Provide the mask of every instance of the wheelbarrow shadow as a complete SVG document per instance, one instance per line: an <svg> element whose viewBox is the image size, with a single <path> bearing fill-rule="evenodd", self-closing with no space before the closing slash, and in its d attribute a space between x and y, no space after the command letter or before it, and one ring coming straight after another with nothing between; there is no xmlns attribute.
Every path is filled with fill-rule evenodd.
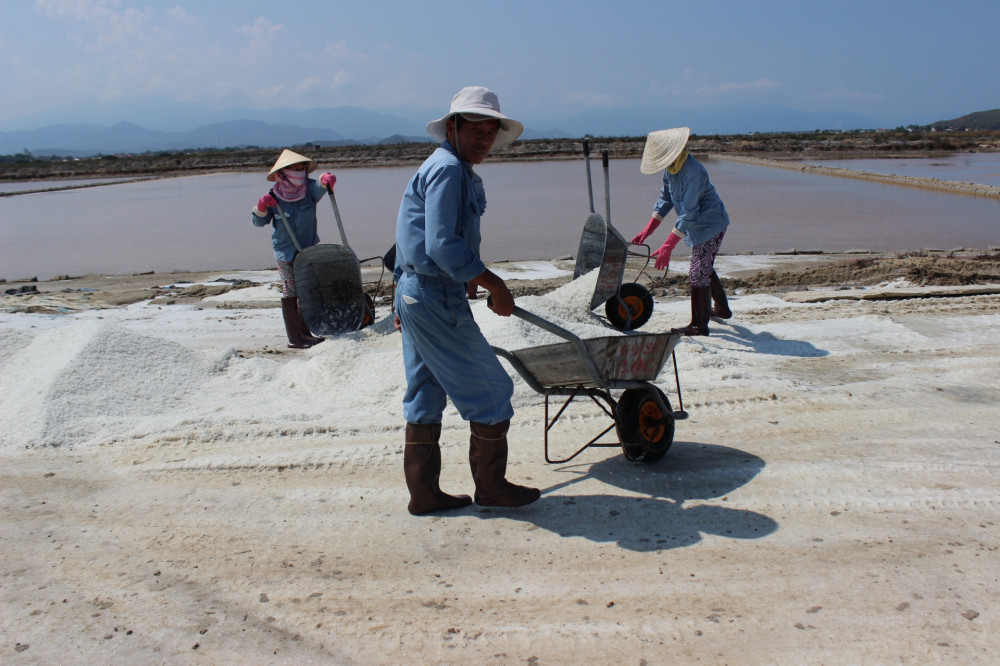
<svg viewBox="0 0 1000 666"><path fill-rule="evenodd" d="M623 549L641 552L671 549L696 544L707 534L736 539L759 539L774 532L779 524L769 517L752 511L692 502L719 499L750 482L766 464L759 457L730 447L676 441L665 458L651 465L630 463L621 455L591 465L577 464L563 466L557 471L570 477L565 482L543 490L543 497L533 505L516 511L480 509L475 513L482 518L500 517L529 522L565 537L581 537L597 543L613 542ZM553 494L586 481L601 482L628 492L630 496L603 494Z"/></svg>

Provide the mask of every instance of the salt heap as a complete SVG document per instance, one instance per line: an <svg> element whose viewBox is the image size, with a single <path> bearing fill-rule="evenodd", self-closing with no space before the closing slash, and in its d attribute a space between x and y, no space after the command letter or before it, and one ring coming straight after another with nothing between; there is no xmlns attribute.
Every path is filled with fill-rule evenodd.
<svg viewBox="0 0 1000 666"><path fill-rule="evenodd" d="M85 441L99 431L127 429L127 424L139 417L178 411L213 371L204 357L176 343L136 334L116 325L95 321L78 323L33 334L8 330L0 339L0 355L5 361L0 369L4 375L0 420L0 447L11 443L36 446L57 446Z"/></svg>
<svg viewBox="0 0 1000 666"><path fill-rule="evenodd" d="M244 357L232 348L205 347L205 331L196 316L212 318L211 312L180 306L163 308L146 305L105 312L97 319L85 313L46 319L49 328L0 329L0 449L48 446L86 446L128 441L156 442L164 439L189 441L244 440L254 447L269 437L377 433L393 430L403 421L401 405L405 385L400 341L388 316L363 330L331 338L310 350L271 357ZM518 298L518 306L584 338L622 335L589 308L597 278L595 271L545 295ZM564 341L559 337L515 317L500 317L488 309L485 297L471 303L477 321L490 344L510 351ZM512 371L515 386L515 407L536 403L540 398ZM450 404L445 419L458 416Z"/></svg>

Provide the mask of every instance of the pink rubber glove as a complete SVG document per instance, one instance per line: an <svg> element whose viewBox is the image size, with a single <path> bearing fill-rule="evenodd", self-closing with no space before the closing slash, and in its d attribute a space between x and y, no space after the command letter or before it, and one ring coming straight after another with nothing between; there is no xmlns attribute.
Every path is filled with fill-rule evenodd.
<svg viewBox="0 0 1000 666"><path fill-rule="evenodd" d="M261 198L257 204L257 209L262 212L266 212L268 208L277 207L277 202L275 198L270 194L266 194Z"/></svg>
<svg viewBox="0 0 1000 666"><path fill-rule="evenodd" d="M320 178L320 184L328 189L332 189L335 184L337 179L335 175L328 172L324 172Z"/></svg>
<svg viewBox="0 0 1000 666"><path fill-rule="evenodd" d="M648 237L655 231L662 220L656 218L654 214L643 230L632 239L631 244L643 244Z"/></svg>
<svg viewBox="0 0 1000 666"><path fill-rule="evenodd" d="M658 270L664 270L668 268L672 251L678 243L681 237L671 231L668 235L666 240L658 250L651 255L656 258L655 267Z"/></svg>

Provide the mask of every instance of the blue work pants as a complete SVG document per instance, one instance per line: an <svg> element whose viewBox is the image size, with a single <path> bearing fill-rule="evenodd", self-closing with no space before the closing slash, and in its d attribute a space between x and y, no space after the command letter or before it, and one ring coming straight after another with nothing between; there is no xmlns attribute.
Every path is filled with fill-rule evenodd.
<svg viewBox="0 0 1000 666"><path fill-rule="evenodd" d="M401 322L403 354L407 387L403 402L404 416L407 422L417 424L441 423L446 400L450 398L464 420L492 425L508 420L514 415L512 406L513 382L486 340L473 317L463 284L440 278L431 278L411 273L402 273L396 291L396 310Z"/></svg>

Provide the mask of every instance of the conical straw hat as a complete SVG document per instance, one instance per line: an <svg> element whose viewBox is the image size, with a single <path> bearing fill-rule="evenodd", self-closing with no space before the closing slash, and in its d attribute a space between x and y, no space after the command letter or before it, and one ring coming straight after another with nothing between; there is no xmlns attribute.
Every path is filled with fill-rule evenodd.
<svg viewBox="0 0 1000 666"><path fill-rule="evenodd" d="M640 166L641 173L649 175L659 173L672 163L683 151L690 135L690 129L685 127L655 131L648 134Z"/></svg>
<svg viewBox="0 0 1000 666"><path fill-rule="evenodd" d="M307 173L310 173L318 167L317 162L309 158L296 153L288 149L284 149L267 176L267 180L273 182L276 180L275 173L281 169L297 164L303 163L307 163Z"/></svg>

